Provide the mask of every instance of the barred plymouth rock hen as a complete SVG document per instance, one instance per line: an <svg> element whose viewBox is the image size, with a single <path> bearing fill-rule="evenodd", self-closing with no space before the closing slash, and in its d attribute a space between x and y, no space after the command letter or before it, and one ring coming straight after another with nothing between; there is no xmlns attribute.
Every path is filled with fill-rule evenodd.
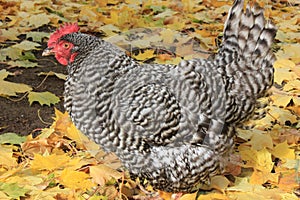
<svg viewBox="0 0 300 200"><path fill-rule="evenodd" d="M252 116L257 104L257 99L266 95L266 91L273 85L273 63L275 59L271 46L276 33L276 27L264 18L263 11L258 5L248 6L244 12L244 1L236 0L229 13L225 26L222 46L214 59L210 60L199 59L185 60L176 65L141 64L128 56L121 50L115 46L91 35L80 33L77 24L66 24L51 35L43 55L54 54L57 60L63 65L68 65L68 76L65 86L65 107L77 127L97 143L101 145L105 151L114 152L121 160L126 168L135 176L147 179L157 189L172 192L187 192L195 190L199 184L209 183L210 177L220 172L223 159L232 147L235 134L235 127Z"/></svg>

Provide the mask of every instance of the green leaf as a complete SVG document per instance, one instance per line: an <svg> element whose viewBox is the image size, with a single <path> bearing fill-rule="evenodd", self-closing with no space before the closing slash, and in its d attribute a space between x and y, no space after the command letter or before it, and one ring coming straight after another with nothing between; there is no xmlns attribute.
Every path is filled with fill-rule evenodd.
<svg viewBox="0 0 300 200"><path fill-rule="evenodd" d="M24 55L21 56L20 59L21 60L37 60L35 56L31 51L24 52Z"/></svg>
<svg viewBox="0 0 300 200"><path fill-rule="evenodd" d="M2 49L0 51L0 61L5 61L7 58L8 57L13 60L20 58L22 55L22 50L17 48L9 47L8 48Z"/></svg>
<svg viewBox="0 0 300 200"><path fill-rule="evenodd" d="M39 105L45 105L50 106L51 104L55 104L59 102L60 100L57 96L50 92L29 92L28 97L28 98L30 105L34 102L36 101L37 102L41 104Z"/></svg>
<svg viewBox="0 0 300 200"><path fill-rule="evenodd" d="M31 15L29 19L30 26L33 26L35 28L45 25L47 25L50 21L49 16L50 18L50 16L44 13L40 13L42 14Z"/></svg>
<svg viewBox="0 0 300 200"><path fill-rule="evenodd" d="M19 144L23 143L26 139L26 137L24 136L20 136L15 133L3 133L5 134L1 134L0 137L0 144L8 143L13 144Z"/></svg>
<svg viewBox="0 0 300 200"><path fill-rule="evenodd" d="M0 80L2 80L6 78L7 78L8 75L12 75L14 74L7 71L4 69L3 68L0 72Z"/></svg>
<svg viewBox="0 0 300 200"><path fill-rule="evenodd" d="M28 60L19 60L15 61L10 61L6 63L12 67L19 67L30 68L37 67L38 65L38 63L32 62L31 62Z"/></svg>
<svg viewBox="0 0 300 200"><path fill-rule="evenodd" d="M12 96L16 96L18 92L19 93L24 93L29 91L33 89L29 86L25 84L9 82L4 80L8 75L12 75L4 69L0 71L0 96L5 96L3 97Z"/></svg>
<svg viewBox="0 0 300 200"><path fill-rule="evenodd" d="M1 31L1 35L6 41L6 39L11 40L20 40L18 39L20 38L16 37L20 35L20 33L17 28L8 28L10 29L5 30L7 29L2 29Z"/></svg>
<svg viewBox="0 0 300 200"><path fill-rule="evenodd" d="M27 51L30 50L38 50L37 46L38 47L42 46L41 45L35 42L27 41L29 40L25 40L20 43L12 46L14 48L16 48Z"/></svg>
<svg viewBox="0 0 300 200"><path fill-rule="evenodd" d="M18 184L16 183L4 183L0 184L0 191L2 191L7 194L10 198L15 199L19 199L21 197L25 197L26 193L30 191L31 190L26 189L23 187L18 186Z"/></svg>
<svg viewBox="0 0 300 200"><path fill-rule="evenodd" d="M32 38L33 41L38 42L42 42L43 37L44 38L48 38L49 37L49 33L41 32L36 32L32 31L34 32L28 32L26 35L26 37L27 39Z"/></svg>

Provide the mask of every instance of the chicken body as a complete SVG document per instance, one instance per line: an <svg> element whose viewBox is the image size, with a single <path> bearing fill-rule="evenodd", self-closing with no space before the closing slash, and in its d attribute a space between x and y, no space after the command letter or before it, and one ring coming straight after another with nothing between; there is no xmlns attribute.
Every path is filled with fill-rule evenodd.
<svg viewBox="0 0 300 200"><path fill-rule="evenodd" d="M235 134L235 127L252 116L258 99L264 96L273 83L273 64L275 58L271 50L271 45L276 33L276 27L271 23L265 21L262 9L257 6L252 8L248 7L243 14L243 1L236 0L229 13L225 26L222 46L215 58L211 60L197 59L183 61L176 65L141 64L129 57L117 47L96 37L78 32L63 35L59 40L74 44L72 51L77 56L68 65L68 78L65 85L65 107L77 127L102 147L106 152L114 152L133 176L148 179L154 188L170 192L189 192L195 190L200 183L209 183L210 178L221 171L223 160L232 147Z"/></svg>

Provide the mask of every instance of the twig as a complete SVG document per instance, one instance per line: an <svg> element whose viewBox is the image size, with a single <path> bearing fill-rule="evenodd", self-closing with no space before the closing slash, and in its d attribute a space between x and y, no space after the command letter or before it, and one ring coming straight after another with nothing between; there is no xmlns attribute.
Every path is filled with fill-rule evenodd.
<svg viewBox="0 0 300 200"><path fill-rule="evenodd" d="M51 123L47 122L44 121L40 115L40 109L38 109L38 117L40 121L44 124L49 125L51 125Z"/></svg>
<svg viewBox="0 0 300 200"><path fill-rule="evenodd" d="M42 85L46 80L49 76L49 72L37 87L34 88L37 89L42 86Z"/></svg>
<svg viewBox="0 0 300 200"><path fill-rule="evenodd" d="M25 93L23 96L18 99L13 99L9 97L6 98L14 102L18 102L24 99L29 93L28 91L26 92Z"/></svg>

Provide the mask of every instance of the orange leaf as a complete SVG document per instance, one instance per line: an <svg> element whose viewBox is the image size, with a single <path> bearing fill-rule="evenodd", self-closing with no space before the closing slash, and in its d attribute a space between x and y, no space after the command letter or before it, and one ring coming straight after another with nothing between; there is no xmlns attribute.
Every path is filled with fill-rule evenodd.
<svg viewBox="0 0 300 200"><path fill-rule="evenodd" d="M289 170L291 171L286 171L282 176L281 178L280 176L278 187L283 190L287 192L292 192L295 188L299 186L299 183L297 183L297 172L296 174L294 170Z"/></svg>
<svg viewBox="0 0 300 200"><path fill-rule="evenodd" d="M59 132L60 133L65 133L67 132L67 128L71 126L72 123L67 112L63 113L56 109L55 110L55 116L56 114L55 121L56 121L54 125L55 127L55 131Z"/></svg>
<svg viewBox="0 0 300 200"><path fill-rule="evenodd" d="M266 172L262 172L257 170L255 170L252 175L250 179L250 183L253 184L262 184L268 182L266 181L270 181L274 183L278 183L279 174L275 173Z"/></svg>

